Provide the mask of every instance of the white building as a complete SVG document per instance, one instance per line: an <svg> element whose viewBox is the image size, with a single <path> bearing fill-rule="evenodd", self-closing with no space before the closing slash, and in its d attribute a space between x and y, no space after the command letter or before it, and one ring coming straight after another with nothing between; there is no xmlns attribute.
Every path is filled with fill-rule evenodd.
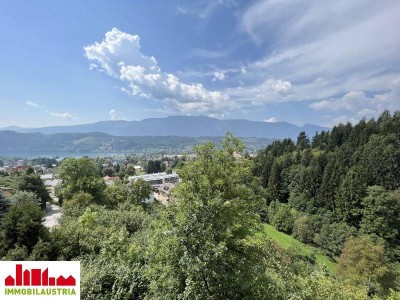
<svg viewBox="0 0 400 300"><path fill-rule="evenodd" d="M171 183L175 184L179 182L179 178L178 174L168 174L165 172L160 172L162 173L157 173L144 175L136 176L130 176L128 180L132 183L139 179L142 179L150 184L153 188L157 189L162 185L167 183Z"/></svg>
<svg viewBox="0 0 400 300"><path fill-rule="evenodd" d="M54 179L54 175L53 173L50 173L42 175L41 174L40 179L43 181L50 181Z"/></svg>

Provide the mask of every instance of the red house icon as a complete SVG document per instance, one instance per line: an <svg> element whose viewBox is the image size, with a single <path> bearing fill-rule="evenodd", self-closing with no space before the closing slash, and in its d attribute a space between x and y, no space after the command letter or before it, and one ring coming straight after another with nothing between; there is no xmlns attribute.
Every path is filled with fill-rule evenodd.
<svg viewBox="0 0 400 300"><path fill-rule="evenodd" d="M69 277L65 278L62 275L58 277L56 281L57 286L75 286L76 282L75 283L75 278L70 275Z"/></svg>
<svg viewBox="0 0 400 300"><path fill-rule="evenodd" d="M5 286L13 286L15 285L15 281L13 277L10 275L7 277L6 276L5 282Z"/></svg>

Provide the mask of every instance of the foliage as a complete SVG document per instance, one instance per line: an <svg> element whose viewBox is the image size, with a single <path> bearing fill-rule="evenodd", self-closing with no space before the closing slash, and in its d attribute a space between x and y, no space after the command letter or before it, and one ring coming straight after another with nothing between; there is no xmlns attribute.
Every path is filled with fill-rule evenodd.
<svg viewBox="0 0 400 300"><path fill-rule="evenodd" d="M29 174L25 173L27 174L22 175L19 181L18 185L18 189L22 191L32 192L35 193L40 200L40 204L42 209L46 209L46 202L48 202L51 200L50 196L45 187L39 175L33 174Z"/></svg>
<svg viewBox="0 0 400 300"><path fill-rule="evenodd" d="M320 232L315 235L314 242L321 248L327 251L328 254L332 257L339 256L341 253L344 244L347 238L356 235L357 230L353 227L351 227L344 223L333 223L331 224L324 224L321 229Z"/></svg>
<svg viewBox="0 0 400 300"><path fill-rule="evenodd" d="M258 299L267 292L269 284L265 275L265 265L252 263L256 261L262 261L265 254L260 240L253 238L253 233L259 229L259 219L255 210L261 203L261 196L255 192L257 183L251 175L251 164L247 159L235 160L233 153L242 151L241 142L229 135L224 142L221 150L216 149L212 143L196 148L197 160L186 164L179 172L182 181L175 189L174 200L152 225L154 230L147 253L149 263L148 276L150 282L149 299Z"/></svg>
<svg viewBox="0 0 400 300"><path fill-rule="evenodd" d="M369 289L369 294L373 294L377 293L384 294L388 292L390 287L393 287L395 278L394 271L386 254L384 244L375 242L368 236L362 236L358 237L352 237L347 240L345 244L341 255L338 262L338 272L344 279L349 281L351 284L365 286Z"/></svg>
<svg viewBox="0 0 400 300"><path fill-rule="evenodd" d="M4 196L0 191L0 219L2 218L7 211L10 205L10 201L6 198Z"/></svg>
<svg viewBox="0 0 400 300"><path fill-rule="evenodd" d="M0 230L0 256L4 255L9 250L17 246L27 248L28 252L31 251L34 246L40 238L46 236L46 230L43 225L42 222L43 213L40 208L35 202L33 198L32 201L26 199L23 201L19 201L12 205L1 220Z"/></svg>
<svg viewBox="0 0 400 300"><path fill-rule="evenodd" d="M75 193L82 192L87 193L93 196L95 202L99 204L104 204L106 199L104 193L105 185L103 179L102 181L100 170L93 160L87 157L81 158L68 158L61 163L59 170L59 177L63 182L57 191L57 195L61 202L71 199Z"/></svg>
<svg viewBox="0 0 400 300"><path fill-rule="evenodd" d="M268 211L268 216L270 224L277 228L279 230L290 234L292 231L294 223L294 217L293 213L291 209L287 204L284 204L274 201L270 204Z"/></svg>
<svg viewBox="0 0 400 300"><path fill-rule="evenodd" d="M400 237L400 193L389 193L382 187L374 186L368 188L368 196L362 200L362 219L360 225L360 231L365 234L373 234L384 239L393 247L400 247L399 243Z"/></svg>
<svg viewBox="0 0 400 300"><path fill-rule="evenodd" d="M297 239L305 243L312 243L316 234L319 232L322 226L322 219L320 216L316 215L303 215L295 220L294 222L292 235Z"/></svg>
<svg viewBox="0 0 400 300"><path fill-rule="evenodd" d="M138 179L129 186L128 190L127 199L128 203L136 205L140 205L144 203L149 197L151 192L151 188L149 184L145 181L142 179Z"/></svg>
<svg viewBox="0 0 400 300"><path fill-rule="evenodd" d="M64 204L64 209L63 211L65 215L76 216L78 216L82 214L85 209L89 206L94 203L94 197L90 194L81 191L77 193L74 196Z"/></svg>
<svg viewBox="0 0 400 300"><path fill-rule="evenodd" d="M129 262L116 258L108 258L100 257L100 258L84 260L82 264L81 285L81 295L82 299L91 299L96 300L101 299L108 300L131 299L144 299L148 284L143 275L143 268L140 264Z"/></svg>
<svg viewBox="0 0 400 300"><path fill-rule="evenodd" d="M129 242L133 234L143 229L147 221L147 217L141 208L128 208L124 207L116 210L109 210L97 205L91 205L77 214L73 207L68 206L64 208L64 214L60 222L60 227L57 227L52 230L52 235L54 242L60 250L59 257L64 260L69 260L87 255L97 255L104 252L108 257L123 256L129 254Z"/></svg>
<svg viewBox="0 0 400 300"><path fill-rule="evenodd" d="M108 199L108 201L111 205L116 206L119 204L126 202L128 198L128 189L125 184L124 184L120 182L117 182L113 184L106 187L105 192L106 195Z"/></svg>
<svg viewBox="0 0 400 300"><path fill-rule="evenodd" d="M23 191L17 191L15 194L10 197L10 200L13 205L27 202L31 202L35 204L41 208L42 202L35 193L31 192Z"/></svg>

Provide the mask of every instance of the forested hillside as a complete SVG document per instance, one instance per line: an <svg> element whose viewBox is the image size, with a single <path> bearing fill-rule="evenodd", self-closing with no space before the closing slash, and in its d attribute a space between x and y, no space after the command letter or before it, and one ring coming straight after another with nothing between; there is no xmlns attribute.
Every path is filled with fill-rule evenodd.
<svg viewBox="0 0 400 300"><path fill-rule="evenodd" d="M284 232L291 234L301 241L318 246L339 263L339 272L355 284L364 280L371 289L383 289L390 277L390 268L397 266L400 256L400 112L396 112L392 115L387 110L376 120L363 120L353 126L349 123L336 126L329 132L321 132L310 138L302 132L295 142L289 139L275 142L257 155L254 174L261 177L263 187L266 189L266 204L263 214L264 220ZM386 268L381 274L376 270L377 266Z"/></svg>

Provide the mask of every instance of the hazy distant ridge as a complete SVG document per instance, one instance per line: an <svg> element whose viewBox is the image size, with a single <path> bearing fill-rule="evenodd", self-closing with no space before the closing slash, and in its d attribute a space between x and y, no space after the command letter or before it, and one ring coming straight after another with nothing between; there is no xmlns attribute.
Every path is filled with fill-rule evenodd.
<svg viewBox="0 0 400 300"><path fill-rule="evenodd" d="M243 137L252 137L276 139L280 139L290 137L295 139L300 131L305 131L309 136L313 136L316 131L326 130L330 129L316 125L307 125L300 127L289 123L283 122L270 123L245 120L221 120L209 117L179 116L172 116L165 118L155 118L145 119L141 121L103 121L90 124L67 126L58 126L38 128L26 128L12 127L7 129L23 133L30 133L37 132L45 134L66 133L82 133L99 132L117 136L183 136L188 137L211 136L222 136L228 131L232 131L236 136Z"/></svg>

